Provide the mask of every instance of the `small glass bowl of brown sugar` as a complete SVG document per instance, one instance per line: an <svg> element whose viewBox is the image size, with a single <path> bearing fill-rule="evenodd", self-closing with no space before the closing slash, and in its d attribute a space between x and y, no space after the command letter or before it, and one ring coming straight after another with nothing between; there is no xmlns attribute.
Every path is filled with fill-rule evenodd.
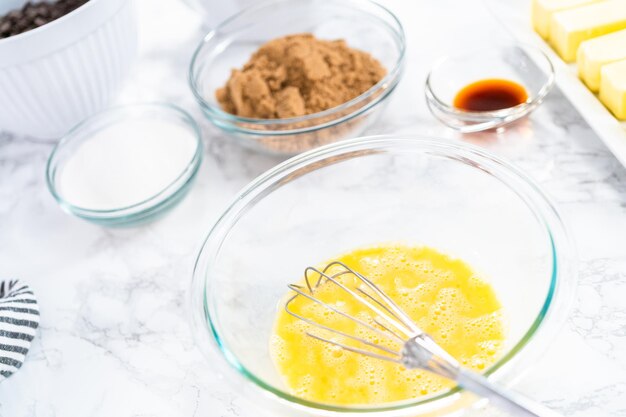
<svg viewBox="0 0 626 417"><path fill-rule="evenodd" d="M501 127L526 116L538 107L553 87L555 78L554 68L548 57L539 48L518 44L502 44L463 52L443 57L432 67L425 84L425 94L428 107L432 114L447 126L465 133L482 131Z"/></svg>
<svg viewBox="0 0 626 417"><path fill-rule="evenodd" d="M386 8L367 0L329 0L321 2L305 0L274 0L252 6L227 20L208 33L195 52L189 70L190 86L206 117L215 125L247 147L278 155L294 155L328 143L361 135L377 119L401 77L405 50L405 35L399 20Z"/></svg>

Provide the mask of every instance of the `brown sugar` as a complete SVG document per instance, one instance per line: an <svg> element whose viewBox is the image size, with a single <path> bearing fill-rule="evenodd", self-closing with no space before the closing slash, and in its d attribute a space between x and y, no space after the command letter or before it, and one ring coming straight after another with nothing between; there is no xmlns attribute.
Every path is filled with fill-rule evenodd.
<svg viewBox="0 0 626 417"><path fill-rule="evenodd" d="M318 39L311 34L296 34L275 39L266 43L256 51L242 69L234 69L226 85L216 91L216 97L221 106L226 112L244 117L270 119L295 117L320 112L340 105L362 94L381 80L386 74L385 68L368 53L348 47L344 40L327 41Z"/></svg>

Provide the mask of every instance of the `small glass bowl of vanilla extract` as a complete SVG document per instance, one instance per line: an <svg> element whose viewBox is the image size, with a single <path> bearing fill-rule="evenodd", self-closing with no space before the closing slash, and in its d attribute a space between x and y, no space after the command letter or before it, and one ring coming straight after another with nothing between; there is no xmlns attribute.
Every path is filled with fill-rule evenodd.
<svg viewBox="0 0 626 417"><path fill-rule="evenodd" d="M465 133L475 132L498 128L526 116L539 106L554 85L555 75L554 68L549 58L538 48L517 44L509 44L480 48L442 57L432 68L426 79L425 92L428 108L435 117L448 126Z"/></svg>

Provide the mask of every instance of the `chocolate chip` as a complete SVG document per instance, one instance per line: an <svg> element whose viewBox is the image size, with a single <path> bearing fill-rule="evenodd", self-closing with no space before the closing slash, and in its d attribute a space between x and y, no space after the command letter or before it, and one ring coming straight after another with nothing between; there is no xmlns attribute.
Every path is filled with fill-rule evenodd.
<svg viewBox="0 0 626 417"><path fill-rule="evenodd" d="M36 10L37 10L38 15L42 17L49 17L51 13L50 14L50 10L47 6L43 5L39 5Z"/></svg>
<svg viewBox="0 0 626 417"><path fill-rule="evenodd" d="M38 15L36 10L30 7L29 7L25 10L24 15L27 19L32 21Z"/></svg>
<svg viewBox="0 0 626 417"><path fill-rule="evenodd" d="M16 10L11 12L10 12L5 16L9 19L15 21L19 20L22 16L22 12L20 10Z"/></svg>

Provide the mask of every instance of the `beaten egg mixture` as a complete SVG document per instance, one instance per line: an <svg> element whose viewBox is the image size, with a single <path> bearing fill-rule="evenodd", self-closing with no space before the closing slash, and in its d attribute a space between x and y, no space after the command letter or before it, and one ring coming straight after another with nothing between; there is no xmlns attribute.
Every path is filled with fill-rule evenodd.
<svg viewBox="0 0 626 417"><path fill-rule="evenodd" d="M460 260L451 258L429 247L413 247L394 244L358 249L334 259L342 262L370 279L394 300L417 324L466 368L480 371L494 363L503 347L505 334L500 304L491 286L475 274L469 266ZM306 331L356 346L353 342L325 334L285 312L281 305L276 319L270 347L274 362L286 385L293 394L308 400L337 405L362 405L400 401L432 394L452 386L450 382L426 371L405 369L400 365L350 352L307 336ZM330 327L396 348L391 342L386 342L372 332L301 296L290 305L294 312ZM325 283L315 290L316 296L348 313L371 322L373 315L369 310L332 283Z"/></svg>

